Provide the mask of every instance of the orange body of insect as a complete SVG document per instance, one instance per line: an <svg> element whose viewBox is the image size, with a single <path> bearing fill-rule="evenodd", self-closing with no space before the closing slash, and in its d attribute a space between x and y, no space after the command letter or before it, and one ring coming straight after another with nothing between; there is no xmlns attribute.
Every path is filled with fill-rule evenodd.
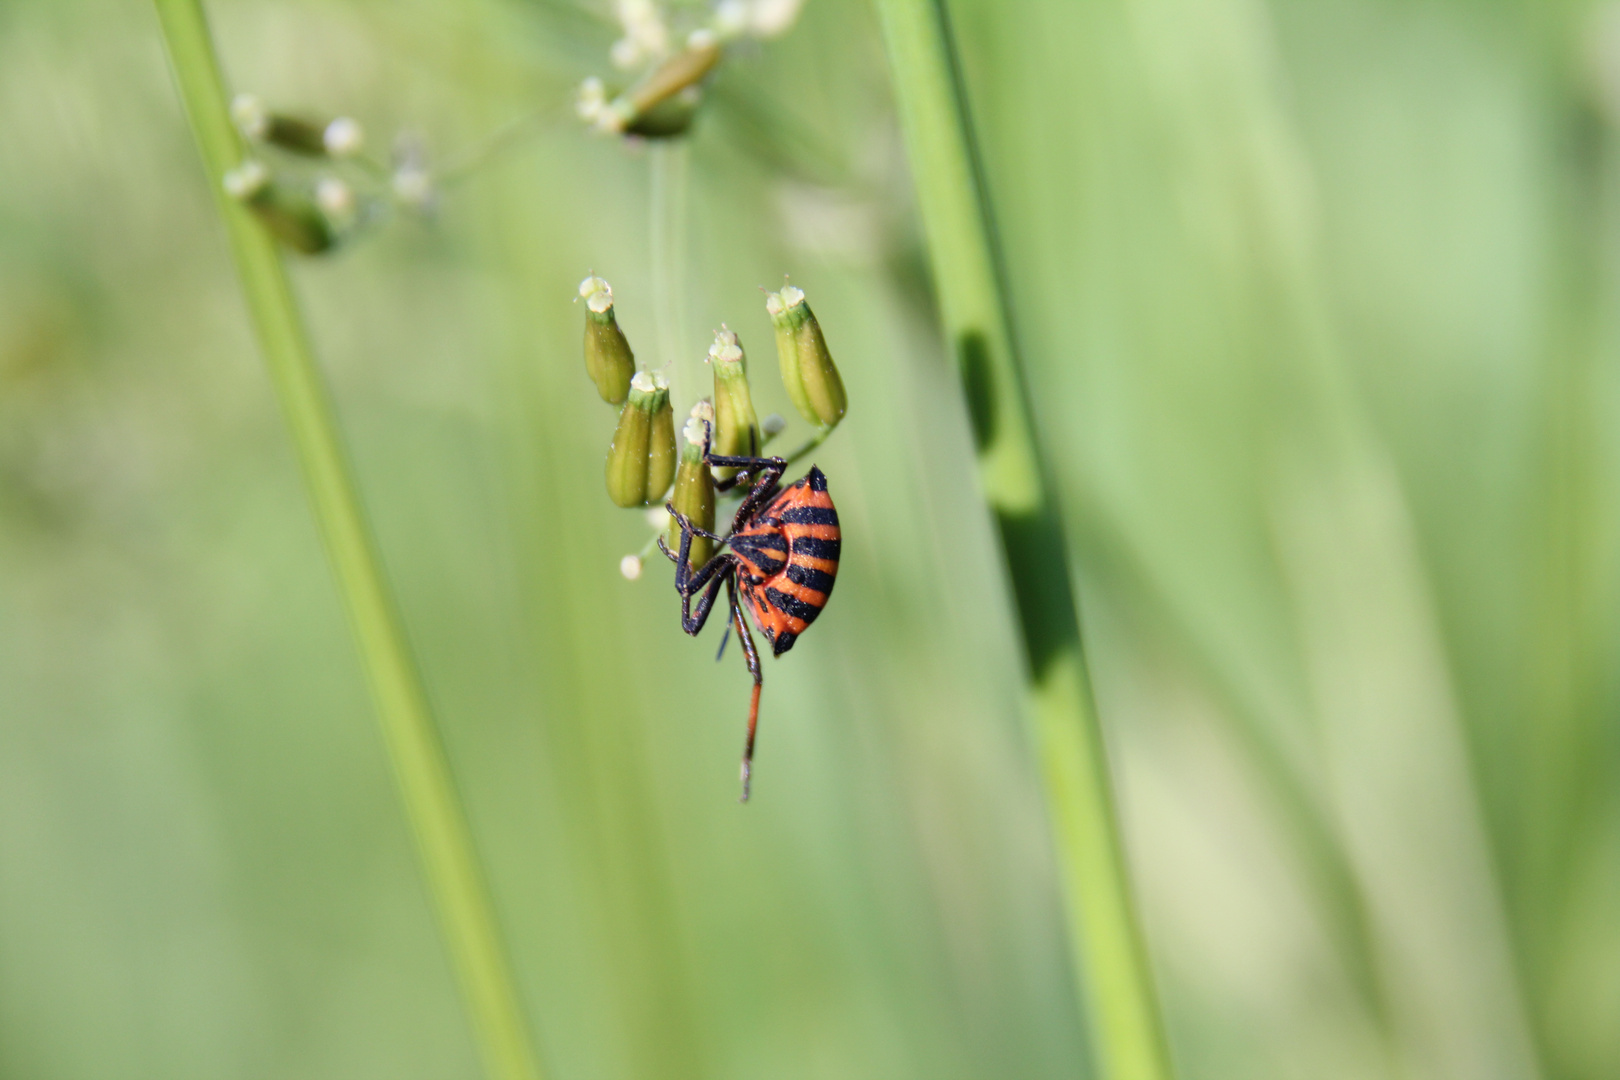
<svg viewBox="0 0 1620 1080"><path fill-rule="evenodd" d="M831 593L837 572L841 541L837 512L828 493L825 475L813 467L806 476L777 495L757 516L730 535L729 546L738 558L737 577L744 604L777 656L788 651L825 605Z"/></svg>

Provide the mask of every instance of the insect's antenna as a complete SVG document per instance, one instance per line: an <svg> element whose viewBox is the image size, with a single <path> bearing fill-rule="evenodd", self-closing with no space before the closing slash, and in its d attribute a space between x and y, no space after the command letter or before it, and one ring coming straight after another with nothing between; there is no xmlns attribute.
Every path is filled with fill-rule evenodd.
<svg viewBox="0 0 1620 1080"><path fill-rule="evenodd" d="M752 689L744 754L741 763L741 777L742 787L741 802L747 802L750 794L751 768L762 685L756 681Z"/></svg>

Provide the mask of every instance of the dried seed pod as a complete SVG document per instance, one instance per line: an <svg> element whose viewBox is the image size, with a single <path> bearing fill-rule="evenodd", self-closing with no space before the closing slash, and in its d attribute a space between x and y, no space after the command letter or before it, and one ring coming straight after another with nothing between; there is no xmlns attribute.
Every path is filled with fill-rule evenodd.
<svg viewBox="0 0 1620 1080"><path fill-rule="evenodd" d="M708 352L708 361L713 371L714 397L713 453L723 456L757 456L763 443L759 422L752 401L747 377L746 358L737 336L722 324ZM719 479L728 480L738 471L732 467L718 470Z"/></svg>
<svg viewBox="0 0 1620 1080"><path fill-rule="evenodd" d="M844 417L847 401L845 391L818 322L805 299L803 291L786 284L781 291L767 295L767 309L774 323L783 382L797 409L811 423L822 429L834 427Z"/></svg>
<svg viewBox="0 0 1620 1080"><path fill-rule="evenodd" d="M669 401L667 381L660 375L640 371L632 380L607 457L606 482L610 498L621 508L655 504L661 501L673 478L675 463L673 416Z"/></svg>
<svg viewBox="0 0 1620 1080"><path fill-rule="evenodd" d="M711 470L703 464L704 445L710 424L707 417L713 413L706 402L700 402L683 428L681 440L680 457L671 501L674 507L700 529L713 533L715 524L715 483ZM705 537L693 535L687 563L695 569L702 566L715 554L714 542ZM672 550L678 552L681 539L681 528L671 517L666 542Z"/></svg>
<svg viewBox="0 0 1620 1080"><path fill-rule="evenodd" d="M586 314L584 338L584 354L587 371L603 400L612 404L621 404L626 400L635 371L634 356L626 337L616 322L611 287L603 279L593 276L580 283L579 295L585 300Z"/></svg>

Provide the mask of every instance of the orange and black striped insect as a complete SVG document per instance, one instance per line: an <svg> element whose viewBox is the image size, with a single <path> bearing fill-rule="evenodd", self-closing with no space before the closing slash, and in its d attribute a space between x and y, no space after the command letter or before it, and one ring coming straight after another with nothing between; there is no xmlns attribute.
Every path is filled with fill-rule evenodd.
<svg viewBox="0 0 1620 1080"><path fill-rule="evenodd" d="M748 798L762 681L760 659L743 613L745 607L778 656L788 651L820 613L832 591L838 567L841 537L837 512L828 493L825 475L814 465L804 477L785 488L778 488L787 466L786 459L711 455L706 441L703 459L707 465L741 470L733 478L716 484L723 491L750 477L757 477L735 514L730 533L723 537L697 528L671 504L666 507L682 530L678 554L659 539L659 547L676 565L675 586L682 599L682 630L694 637L701 631L723 584L726 589L729 607L726 637L735 626L754 683L741 768L742 802ZM688 561L693 535L706 537L731 550L718 553L700 568L693 569Z"/></svg>

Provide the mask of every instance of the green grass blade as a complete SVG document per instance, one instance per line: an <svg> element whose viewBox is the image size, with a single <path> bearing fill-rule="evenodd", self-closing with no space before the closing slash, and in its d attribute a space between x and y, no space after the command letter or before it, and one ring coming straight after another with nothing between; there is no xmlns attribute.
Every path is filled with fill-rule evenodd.
<svg viewBox="0 0 1620 1080"><path fill-rule="evenodd" d="M308 487L312 506L350 617L413 834L488 1074L500 1080L531 1080L541 1075L469 830L395 605L388 591L340 441L330 401L314 361L285 270L272 239L245 210L223 194L222 175L240 161L241 152L205 17L198 0L156 0L166 45L180 93L222 213L252 321L278 393Z"/></svg>
<svg viewBox="0 0 1620 1080"><path fill-rule="evenodd" d="M1015 356L993 235L945 12L939 0L878 0L898 105L947 339L956 355L978 442L981 486L997 521L1029 664L1029 693L1049 815L1064 887L1069 934L1100 1075L1111 1080L1163 1080L1171 1075L1153 984L1137 926L1105 755L1082 646L1062 523L1033 432L1022 375Z"/></svg>

